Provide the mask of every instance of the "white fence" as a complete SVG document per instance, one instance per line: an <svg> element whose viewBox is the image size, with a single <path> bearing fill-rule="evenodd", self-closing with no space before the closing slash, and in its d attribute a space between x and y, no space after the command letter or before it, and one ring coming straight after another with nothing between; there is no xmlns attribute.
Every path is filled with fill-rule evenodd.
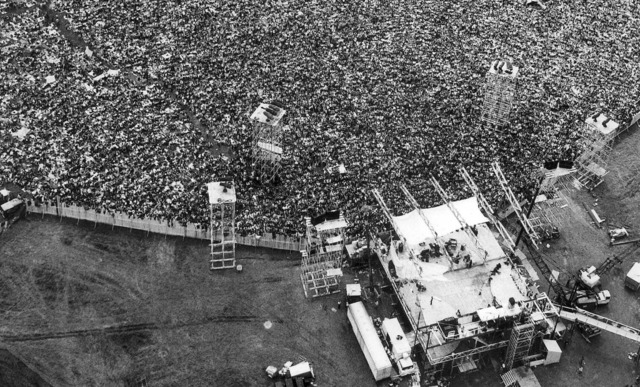
<svg viewBox="0 0 640 387"><path fill-rule="evenodd" d="M187 227L149 219L141 219L130 217L125 213L106 214L76 206L58 203L45 203L39 206L29 205L28 210L31 214L51 215L63 218L82 220L94 223L94 227L98 223L117 227L133 229L154 233L189 238L210 240L210 232L199 227L199 225L188 223ZM271 248L280 250L299 251L304 249L303 239L276 235L274 239L271 233L261 236L241 236L236 234L236 242L242 245ZM221 231L217 230L217 234Z"/></svg>

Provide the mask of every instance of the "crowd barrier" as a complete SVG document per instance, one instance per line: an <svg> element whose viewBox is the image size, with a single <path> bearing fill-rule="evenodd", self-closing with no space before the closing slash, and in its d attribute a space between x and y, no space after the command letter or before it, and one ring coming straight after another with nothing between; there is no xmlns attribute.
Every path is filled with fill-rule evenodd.
<svg viewBox="0 0 640 387"><path fill-rule="evenodd" d="M152 233L198 239L209 240L211 236L210 231L203 228L197 224L189 223L185 226L178 225L156 220L135 218L123 213L106 214L73 205L64 204L57 202L42 203L39 207L32 204L27 207L29 213L34 214L56 216L60 218L74 219L78 221L82 220L94 223L94 227L99 223L116 227L140 230ZM302 238L295 238L282 235L273 235L269 233L262 236L241 236L236 233L236 243L243 245L270 248L281 250L298 251L304 249L304 242ZM221 239L220 230L215 230L214 239Z"/></svg>

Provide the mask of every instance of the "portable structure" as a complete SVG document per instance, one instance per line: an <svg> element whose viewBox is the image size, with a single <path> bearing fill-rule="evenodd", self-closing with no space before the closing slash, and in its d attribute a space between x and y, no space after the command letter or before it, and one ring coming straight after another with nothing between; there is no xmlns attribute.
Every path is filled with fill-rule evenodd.
<svg viewBox="0 0 640 387"><path fill-rule="evenodd" d="M620 336L625 337L638 343L640 343L640 329L626 325L602 316L577 308L572 308L563 306L559 308L559 316L568 321L573 322L595 328L598 333L601 331L606 331Z"/></svg>
<svg viewBox="0 0 640 387"><path fill-rule="evenodd" d="M207 184L210 210L210 248L211 246L210 267L211 270L234 268L236 263L235 254L235 214L236 192L233 182L214 182Z"/></svg>
<svg viewBox="0 0 640 387"><path fill-rule="evenodd" d="M302 250L301 279L306 297L317 297L339 292L339 278L342 274L341 270L345 247L345 239L344 232L348 224L340 211L333 211L316 218L305 217L306 225L306 249Z"/></svg>
<svg viewBox="0 0 640 387"><path fill-rule="evenodd" d="M513 252L515 245L510 235L505 228L500 222L496 213L484 196L468 172L464 167L460 167L460 172L463 178L472 192L476 197L484 213L490 220L492 225L498 232L503 242L503 246Z"/></svg>
<svg viewBox="0 0 640 387"><path fill-rule="evenodd" d="M513 264L509 257L512 245L508 233L496 222L497 233L490 228L495 220L495 213L476 189L476 196L452 202L444 195L445 204L430 208L416 208L407 214L392 215L378 190L374 189L372 193L399 237L386 244L376 239L376 253L413 331L411 341L422 348L426 376L437 376L445 373L468 372L478 368L480 357L490 351L501 349L508 350L511 341L512 364L517 366L530 351L532 341L525 340L528 334L522 324L530 324L547 336L553 333L553 323L557 318L557 310L545 293L538 293L524 270ZM449 242L446 250L449 257L459 256L459 246L465 245L475 264L459 268L444 255L426 260L420 259L426 250L431 250L437 238ZM503 246L495 237L504 233ZM475 186L467 173L469 184ZM475 230L471 237L467 229ZM536 315L535 321L530 317Z"/></svg>
<svg viewBox="0 0 640 387"><path fill-rule="evenodd" d="M635 263L627 274L625 278L625 287L626 287L634 291L640 290L640 263Z"/></svg>
<svg viewBox="0 0 640 387"><path fill-rule="evenodd" d="M516 79L518 72L518 67L514 66L509 61L494 61L491 65L486 75L486 80L484 94L484 99L481 116L482 123L486 125L489 124L499 127L504 125L508 122L515 93L516 83Z"/></svg>
<svg viewBox="0 0 640 387"><path fill-rule="evenodd" d="M546 355L544 359L544 365L559 363L561 357L562 351L556 340L543 340L546 352Z"/></svg>
<svg viewBox="0 0 640 387"><path fill-rule="evenodd" d="M575 160L578 171L578 180L581 184L589 189L593 189L602 183L604 176L607 174L606 167L612 144L618 132L619 124L613 121L602 113L598 112L586 118L581 134L581 138L578 144L582 151Z"/></svg>
<svg viewBox="0 0 640 387"><path fill-rule="evenodd" d="M349 321L375 380L379 381L390 377L392 372L392 364L378 335L375 327L363 303L357 302L349 305L347 315Z"/></svg>
<svg viewBox="0 0 640 387"><path fill-rule="evenodd" d="M528 356L531 346L535 331L535 326L530 320L523 324L514 323L507 350L505 362L505 366L507 370L513 369L514 364L519 364Z"/></svg>
<svg viewBox="0 0 640 387"><path fill-rule="evenodd" d="M526 233L529 237L532 244L537 248L540 241L540 237L536 232L533 226L530 222L528 218L523 212L520 204L511 190L498 162L496 161L492 163L492 168L504 193L506 198L512 207L521 225Z"/></svg>
<svg viewBox="0 0 640 387"><path fill-rule="evenodd" d="M451 202L449 196L432 174L430 180L433 186L456 219L460 224L469 237L469 238L474 244L476 248L481 252L482 256L482 263L486 263L486 259L489 253L483 250L482 245L478 239L477 235L472 231L467 223L456 207Z"/></svg>
<svg viewBox="0 0 640 387"><path fill-rule="evenodd" d="M280 169L283 152L283 126L281 121L286 112L280 103L276 102L270 103L261 103L250 117L253 126L252 147L252 154L254 166L254 171L257 177L261 182L266 183L272 182L277 175Z"/></svg>

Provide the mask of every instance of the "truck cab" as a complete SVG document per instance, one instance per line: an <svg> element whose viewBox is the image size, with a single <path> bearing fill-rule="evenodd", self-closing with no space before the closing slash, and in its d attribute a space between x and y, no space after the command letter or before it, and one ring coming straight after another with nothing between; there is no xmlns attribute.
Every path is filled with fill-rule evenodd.
<svg viewBox="0 0 640 387"><path fill-rule="evenodd" d="M594 265L589 267L583 268L579 270L579 279L584 286L590 289L598 290L601 285L600 276L596 272L597 270Z"/></svg>
<svg viewBox="0 0 640 387"><path fill-rule="evenodd" d="M391 359L395 362L400 376L411 375L417 370L411 357L411 346L403 331L397 318L383 320L380 328L389 349Z"/></svg>
<svg viewBox="0 0 640 387"><path fill-rule="evenodd" d="M14 223L18 220L25 217L26 213L26 205L24 201L20 199L16 198L8 201L0 205L0 233L7 229Z"/></svg>
<svg viewBox="0 0 640 387"><path fill-rule="evenodd" d="M580 290L575 293L572 301L573 305L582 309L591 309L597 306L606 305L610 303L611 297L609 290L604 290L597 293L593 292L589 292L584 290Z"/></svg>

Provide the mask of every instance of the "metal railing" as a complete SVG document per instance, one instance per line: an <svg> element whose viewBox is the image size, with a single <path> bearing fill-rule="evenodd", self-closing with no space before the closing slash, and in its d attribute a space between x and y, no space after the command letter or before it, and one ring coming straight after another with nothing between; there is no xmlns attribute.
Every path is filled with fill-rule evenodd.
<svg viewBox="0 0 640 387"><path fill-rule="evenodd" d="M28 213L55 216L61 218L74 219L78 221L82 220L94 223L94 227L99 223L116 227L140 230L152 233L198 239L209 240L211 236L210 231L190 222L186 226L171 224L166 221L159 221L151 219L140 219L118 212L111 214L99 212L81 207L59 203L50 202L37 206L31 205L27 207ZM277 234L274 237L271 233L261 236L254 235L246 236L241 236L236 233L236 243L242 245L268 248L291 251L300 251L304 246L304 241L300 238L289 237ZM221 232L217 229L216 234Z"/></svg>

